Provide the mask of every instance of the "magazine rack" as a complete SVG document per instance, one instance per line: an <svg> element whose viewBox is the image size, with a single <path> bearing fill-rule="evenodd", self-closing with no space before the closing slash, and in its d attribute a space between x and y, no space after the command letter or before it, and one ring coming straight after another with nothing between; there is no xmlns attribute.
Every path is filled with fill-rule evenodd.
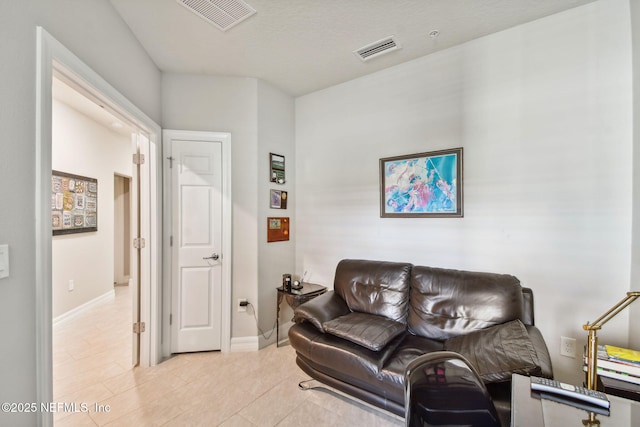
<svg viewBox="0 0 640 427"><path fill-rule="evenodd" d="M588 342L587 357L588 361L587 378L587 388L591 390L597 390L597 351L598 345L597 334L597 330L601 330L602 326L618 314L637 299L640 297L640 292L627 292L626 298L624 298L596 320L594 322L583 325L583 329L588 331Z"/></svg>

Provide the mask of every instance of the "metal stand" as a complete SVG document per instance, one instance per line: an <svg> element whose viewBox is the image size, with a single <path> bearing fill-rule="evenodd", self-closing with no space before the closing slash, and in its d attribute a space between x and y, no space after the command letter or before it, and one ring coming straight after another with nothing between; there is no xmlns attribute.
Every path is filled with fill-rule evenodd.
<svg viewBox="0 0 640 427"><path fill-rule="evenodd" d="M583 329L588 332L588 345L587 356L588 360L587 383L587 388L591 390L597 390L597 350L598 346L597 331L606 323L618 314L637 299L640 297L640 292L627 292L626 298L624 298L596 320L592 323L583 324Z"/></svg>

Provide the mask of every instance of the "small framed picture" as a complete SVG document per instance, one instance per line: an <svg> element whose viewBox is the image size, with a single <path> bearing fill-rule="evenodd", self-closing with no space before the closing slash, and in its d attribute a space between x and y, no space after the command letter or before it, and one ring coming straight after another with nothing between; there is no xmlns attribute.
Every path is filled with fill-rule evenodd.
<svg viewBox="0 0 640 427"><path fill-rule="evenodd" d="M272 242L289 241L289 217L267 217L267 242Z"/></svg>
<svg viewBox="0 0 640 427"><path fill-rule="evenodd" d="M287 209L287 202L288 194L286 191L274 190L272 188L271 192L270 203L270 207L274 209Z"/></svg>
<svg viewBox="0 0 640 427"><path fill-rule="evenodd" d="M270 181L279 184L285 184L285 157L282 155L270 153L270 173L271 171Z"/></svg>

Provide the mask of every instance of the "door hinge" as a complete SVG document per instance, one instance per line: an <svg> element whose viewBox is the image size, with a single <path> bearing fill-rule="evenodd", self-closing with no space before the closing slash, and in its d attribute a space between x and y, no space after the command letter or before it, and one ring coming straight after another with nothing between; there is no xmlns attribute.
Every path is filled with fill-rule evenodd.
<svg viewBox="0 0 640 427"><path fill-rule="evenodd" d="M141 165L145 163L145 158L144 154L138 153L134 153L133 156L133 163L136 165Z"/></svg>
<svg viewBox="0 0 640 427"><path fill-rule="evenodd" d="M169 166L171 168L173 168L173 161L176 159L172 156L166 158L170 161Z"/></svg>
<svg viewBox="0 0 640 427"><path fill-rule="evenodd" d="M172 325L172 314L170 314L169 320L169 324Z"/></svg>
<svg viewBox="0 0 640 427"><path fill-rule="evenodd" d="M133 333L139 334L146 331L145 330L146 326L144 322L140 322L136 323L133 323Z"/></svg>
<svg viewBox="0 0 640 427"><path fill-rule="evenodd" d="M144 248L146 243L144 238L134 238L133 241L133 247L136 249L140 249Z"/></svg>
<svg viewBox="0 0 640 427"><path fill-rule="evenodd" d="M170 236L170 245L172 248L173 244L173 236Z"/></svg>

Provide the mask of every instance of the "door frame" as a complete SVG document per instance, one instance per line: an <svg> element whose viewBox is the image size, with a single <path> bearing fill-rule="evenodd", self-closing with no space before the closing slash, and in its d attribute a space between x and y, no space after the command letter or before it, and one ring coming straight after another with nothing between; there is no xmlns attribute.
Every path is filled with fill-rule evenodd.
<svg viewBox="0 0 640 427"><path fill-rule="evenodd" d="M160 277L160 260L161 212L160 208L161 190L159 184L162 178L158 160L161 155L160 142L161 128L80 59L41 27L37 27L36 99L35 179L35 295L36 317L35 328L36 350L36 392L38 403L53 402L52 347L52 267L51 256L52 238L50 214L50 188L52 156L52 79L54 71L83 89L86 94L110 110L133 124L150 139L148 189L148 216L141 218L147 239L147 248L144 252L141 268L145 267L145 279L140 284L142 303L141 315L146 323L146 332L141 335L141 366L156 365L159 359L160 334L159 321L161 308L158 281ZM38 425L49 426L53 424L53 413L42 411L38 419Z"/></svg>
<svg viewBox="0 0 640 427"><path fill-rule="evenodd" d="M133 248L127 244L132 238L131 222L133 219L133 196L132 191L133 177L115 172L114 173L114 245L116 250L114 254L114 284L120 285L124 283L125 278L127 283L132 279L131 264L132 252ZM118 249L126 250L129 249L129 265L123 265L122 259L117 260L116 256ZM121 197L119 200L115 198L117 195ZM126 189L126 192L120 192ZM117 264L118 270L115 269ZM128 270L127 274L124 273Z"/></svg>
<svg viewBox="0 0 640 427"><path fill-rule="evenodd" d="M232 223L231 148L231 134L227 132L195 131L164 129L163 134L164 171L163 184L163 274L163 314L162 327L163 325L162 348L163 356L170 357L171 337L170 317L172 306L171 296L172 276L172 252L171 248L172 220L171 210L172 206L171 182L172 176L170 165L171 145L172 140L183 140L205 142L221 142L222 152L222 293L221 351L226 352L230 351L231 333L231 311L232 303L231 299L232 267Z"/></svg>

